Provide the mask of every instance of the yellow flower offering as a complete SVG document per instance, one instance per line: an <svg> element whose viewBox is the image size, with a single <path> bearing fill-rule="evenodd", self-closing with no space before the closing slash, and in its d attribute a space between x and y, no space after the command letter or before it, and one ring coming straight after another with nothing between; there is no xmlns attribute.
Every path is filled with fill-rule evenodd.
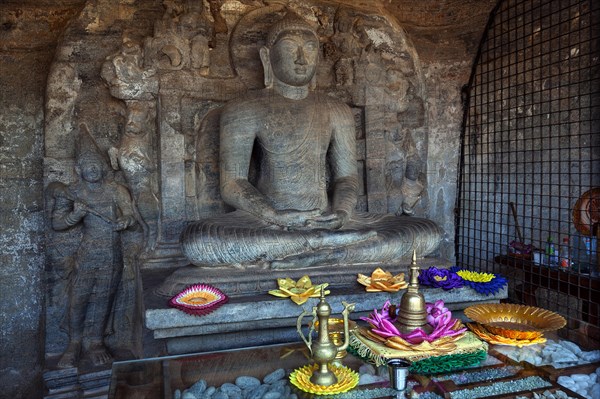
<svg viewBox="0 0 600 399"><path fill-rule="evenodd" d="M486 283L492 281L496 277L494 274L490 273L477 272L465 270L460 270L456 272L459 276L465 280L480 283Z"/></svg>
<svg viewBox="0 0 600 399"><path fill-rule="evenodd" d="M357 281L366 287L366 292L379 292L383 291L388 292L395 292L408 287L408 283L404 279L404 272L394 276L389 272L381 269L382 268L377 268L372 273L370 277L362 274L358 274Z"/></svg>
<svg viewBox="0 0 600 399"><path fill-rule="evenodd" d="M338 382L329 386L317 385L310 381L310 379L314 371L318 368L318 364L312 364L301 367L295 370L290 374L289 379L292 385L303 391L317 395L334 395L349 391L358 385L359 379L359 374L346 366L340 365L329 365L329 367L336 377Z"/></svg>
<svg viewBox="0 0 600 399"><path fill-rule="evenodd" d="M269 291L269 294L277 297L286 298L290 298L295 303L299 305L303 304L311 297L319 297L322 289L327 287L328 283L313 285L310 279L306 274L297 281L297 282L290 278L290 277L277 279L279 289ZM331 292L325 289L324 294L326 295Z"/></svg>

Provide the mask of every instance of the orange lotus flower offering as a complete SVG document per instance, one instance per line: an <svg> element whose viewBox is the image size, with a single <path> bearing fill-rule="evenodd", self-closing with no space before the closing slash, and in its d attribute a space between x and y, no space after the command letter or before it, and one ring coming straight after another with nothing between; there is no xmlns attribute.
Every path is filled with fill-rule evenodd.
<svg viewBox="0 0 600 399"><path fill-rule="evenodd" d="M377 268L372 273L370 277L362 274L358 274L357 281L366 287L366 292L395 292L408 287L408 283L404 280L404 272L394 276L389 272L381 269L382 268Z"/></svg>

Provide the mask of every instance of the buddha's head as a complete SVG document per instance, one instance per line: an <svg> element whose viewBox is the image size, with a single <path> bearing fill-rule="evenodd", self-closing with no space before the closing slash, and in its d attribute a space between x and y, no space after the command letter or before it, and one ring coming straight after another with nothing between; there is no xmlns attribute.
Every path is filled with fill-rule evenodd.
<svg viewBox="0 0 600 399"><path fill-rule="evenodd" d="M269 31L266 44L260 51L261 60L263 64L265 75L265 86L271 87L275 79L288 85L298 87L307 86L312 82L315 76L319 50L319 41L315 31L307 22L294 13L288 13L284 18L274 24Z"/></svg>

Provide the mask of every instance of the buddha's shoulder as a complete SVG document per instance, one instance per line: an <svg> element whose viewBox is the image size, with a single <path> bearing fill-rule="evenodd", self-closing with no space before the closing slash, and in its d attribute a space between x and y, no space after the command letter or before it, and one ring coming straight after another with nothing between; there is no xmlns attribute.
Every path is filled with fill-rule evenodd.
<svg viewBox="0 0 600 399"><path fill-rule="evenodd" d="M324 110L327 109L335 115L339 115L341 117L347 116L352 117L352 112L350 106L344 102L334 97L328 95L324 93L315 93L312 102L314 104L318 107Z"/></svg>
<svg viewBox="0 0 600 399"><path fill-rule="evenodd" d="M265 104L266 94L264 90L257 91L251 91L247 92L241 96L231 100L226 103L224 107L224 112L233 112L237 113L244 112L256 112L256 110L260 108L264 108Z"/></svg>

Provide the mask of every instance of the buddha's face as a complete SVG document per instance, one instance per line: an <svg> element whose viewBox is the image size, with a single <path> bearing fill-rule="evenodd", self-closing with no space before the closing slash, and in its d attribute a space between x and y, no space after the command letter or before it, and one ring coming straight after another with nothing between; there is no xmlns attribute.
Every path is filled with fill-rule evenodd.
<svg viewBox="0 0 600 399"><path fill-rule="evenodd" d="M270 58L273 74L279 80L287 84L294 86L303 86L309 84L315 73L318 57L319 45L318 40L312 32L304 31L289 31L283 33L274 44L270 50Z"/></svg>

